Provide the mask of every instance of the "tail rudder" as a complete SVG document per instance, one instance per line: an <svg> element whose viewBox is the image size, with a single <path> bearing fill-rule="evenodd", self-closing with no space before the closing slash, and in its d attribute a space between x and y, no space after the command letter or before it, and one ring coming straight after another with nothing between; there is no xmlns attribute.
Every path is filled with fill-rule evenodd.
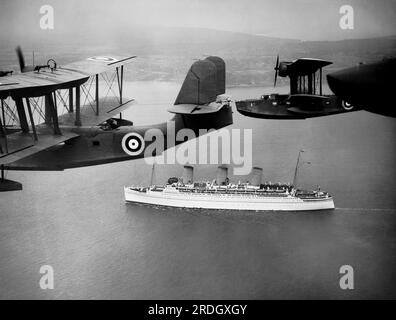
<svg viewBox="0 0 396 320"><path fill-rule="evenodd" d="M215 56L209 56L203 60L195 61L189 70L174 104L167 110L176 114L176 118L181 117L184 127L193 129L195 132L199 129L218 129L233 123L232 116L231 100L224 96L220 96L225 93L225 63L222 58Z"/></svg>
<svg viewBox="0 0 396 320"><path fill-rule="evenodd" d="M216 102L218 96L225 93L225 63L222 58L214 56L210 56L202 60L196 61L190 68L184 81L174 104L174 106L182 105L186 105L185 110L188 111L188 106L196 105L201 106L207 105L213 102ZM168 110L175 113L182 113L183 107L173 107Z"/></svg>
<svg viewBox="0 0 396 320"><path fill-rule="evenodd" d="M215 65L216 69L216 94L217 96L221 95L225 93L225 78L226 80L225 73L225 63L223 59L219 57L215 56L210 56L205 59L211 62Z"/></svg>
<svg viewBox="0 0 396 320"><path fill-rule="evenodd" d="M187 104L201 105L212 102L216 99L216 74L217 72L215 64L210 61L205 59L197 61L193 64L188 72L177 97L174 105Z"/></svg>

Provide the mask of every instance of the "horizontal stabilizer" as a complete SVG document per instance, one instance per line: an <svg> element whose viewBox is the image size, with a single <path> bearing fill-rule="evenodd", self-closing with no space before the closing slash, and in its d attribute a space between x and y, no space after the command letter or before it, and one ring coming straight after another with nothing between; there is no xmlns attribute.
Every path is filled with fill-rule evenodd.
<svg viewBox="0 0 396 320"><path fill-rule="evenodd" d="M201 114L214 113L219 111L224 105L220 103L219 103L214 102L207 105L202 105L184 104L174 105L169 108L168 109L169 112L179 114Z"/></svg>
<svg viewBox="0 0 396 320"><path fill-rule="evenodd" d="M204 114L215 113L221 110L225 105L230 106L233 102L229 96L225 95L221 95L216 97L216 102L211 102L207 104L202 105L194 104L180 104L174 105L168 108L167 111L172 113L179 114Z"/></svg>

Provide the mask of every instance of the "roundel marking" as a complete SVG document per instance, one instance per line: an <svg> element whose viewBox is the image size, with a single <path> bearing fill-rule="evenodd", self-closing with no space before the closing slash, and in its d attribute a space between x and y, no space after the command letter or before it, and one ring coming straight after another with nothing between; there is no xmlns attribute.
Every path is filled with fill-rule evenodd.
<svg viewBox="0 0 396 320"><path fill-rule="evenodd" d="M123 138L121 142L122 147L125 153L126 153L131 156L136 156L140 154L141 154L145 147L145 142L143 138L140 134L136 133L127 133Z"/></svg>
<svg viewBox="0 0 396 320"><path fill-rule="evenodd" d="M345 110L349 111L354 109L354 106L346 101L344 99L342 102L342 106Z"/></svg>
<svg viewBox="0 0 396 320"><path fill-rule="evenodd" d="M105 62L109 63L118 61L118 59L108 56L93 56L95 57L91 57L86 60L88 60L101 62Z"/></svg>

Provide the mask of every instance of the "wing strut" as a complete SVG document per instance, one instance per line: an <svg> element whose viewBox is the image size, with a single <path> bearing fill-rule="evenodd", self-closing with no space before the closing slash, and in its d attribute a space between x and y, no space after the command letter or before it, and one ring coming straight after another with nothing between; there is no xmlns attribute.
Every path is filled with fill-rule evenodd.
<svg viewBox="0 0 396 320"><path fill-rule="evenodd" d="M320 68L320 95L322 95L322 68Z"/></svg>
<svg viewBox="0 0 396 320"><path fill-rule="evenodd" d="M5 118L4 103L3 99L1 99L2 117L0 120L0 136L4 141L5 152L8 153L8 145L6 133L6 123ZM0 153L3 153L2 146L1 142L0 145Z"/></svg>
<svg viewBox="0 0 396 320"><path fill-rule="evenodd" d="M69 113L73 113L73 88L70 88L69 91Z"/></svg>
<svg viewBox="0 0 396 320"><path fill-rule="evenodd" d="M38 141L38 138L35 125L34 122L33 116L30 103L29 98L25 98L28 111L32 129L35 142L36 141Z"/></svg>
<svg viewBox="0 0 396 320"><path fill-rule="evenodd" d="M76 89L76 111L75 124L76 126L80 126L82 125L80 115L80 86L77 86Z"/></svg>
<svg viewBox="0 0 396 320"><path fill-rule="evenodd" d="M119 100L120 98L120 104L122 104L123 86L123 66L120 67L121 71L119 73L119 67L116 68L117 78L118 85L119 91L119 96L120 94Z"/></svg>
<svg viewBox="0 0 396 320"><path fill-rule="evenodd" d="M21 97L18 97L14 98L16 104L18 115L19 120L21 128L24 133L28 133L29 132L29 128L28 124L24 107L23 101Z"/></svg>
<svg viewBox="0 0 396 320"><path fill-rule="evenodd" d="M95 91L96 113L97 117L99 114L99 74L96 74L95 77Z"/></svg>
<svg viewBox="0 0 396 320"><path fill-rule="evenodd" d="M61 132L59 126L58 120L57 109L55 105L54 100L52 93L45 95L45 98L47 102L46 107L48 106L49 114L51 117L54 130L54 134L59 135L61 135ZM46 119L47 117L47 109L46 111Z"/></svg>

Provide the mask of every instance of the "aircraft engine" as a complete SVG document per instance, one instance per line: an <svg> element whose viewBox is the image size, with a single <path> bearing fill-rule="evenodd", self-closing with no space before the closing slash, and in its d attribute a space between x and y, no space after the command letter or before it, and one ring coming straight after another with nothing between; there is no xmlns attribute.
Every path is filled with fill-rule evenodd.
<svg viewBox="0 0 396 320"><path fill-rule="evenodd" d="M292 62L279 61L279 55L277 55L276 63L274 68L275 72L274 85L274 87L276 87L277 79L278 75L282 77L284 77L288 76L288 65L292 64L290 63Z"/></svg>
<svg viewBox="0 0 396 320"><path fill-rule="evenodd" d="M290 63L291 62L286 62L282 61L281 63L280 61L279 68L279 76L284 77L288 76L288 66Z"/></svg>

